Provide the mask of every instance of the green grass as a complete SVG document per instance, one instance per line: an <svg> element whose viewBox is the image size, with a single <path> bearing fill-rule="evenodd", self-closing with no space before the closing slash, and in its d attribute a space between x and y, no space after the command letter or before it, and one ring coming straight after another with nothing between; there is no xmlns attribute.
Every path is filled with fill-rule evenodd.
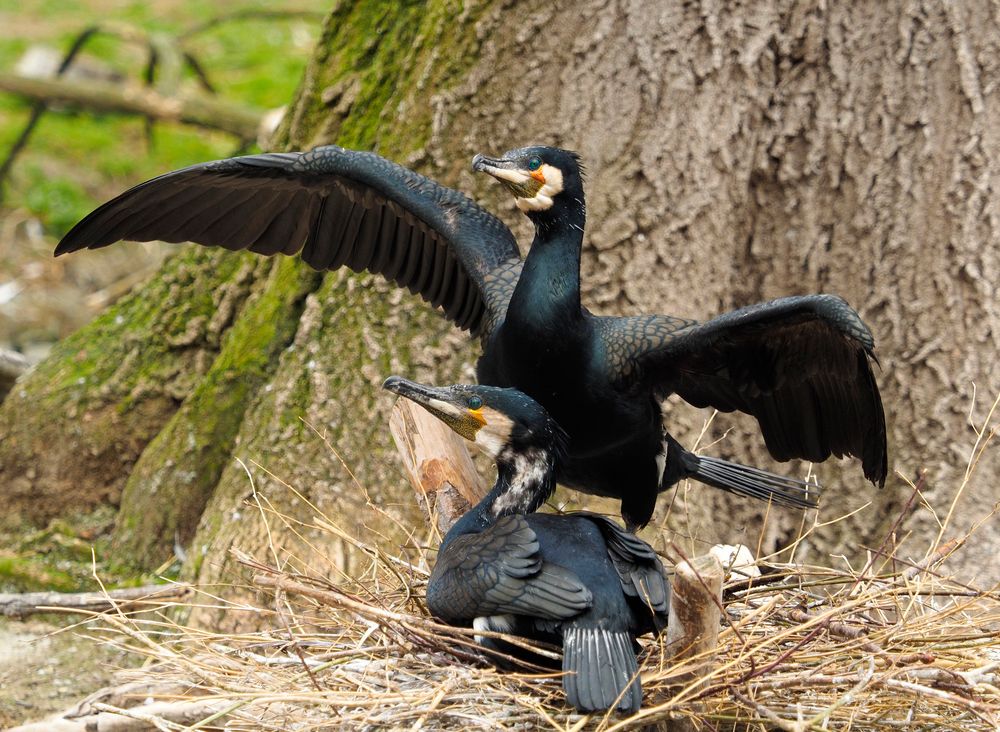
<svg viewBox="0 0 1000 732"><path fill-rule="evenodd" d="M58 237L96 205L130 185L163 172L200 161L229 156L237 150L238 140L225 134L182 125L157 124L150 146L146 141L143 121L139 118L64 112L48 112L14 167L13 175L4 188L4 207L22 209L39 219L48 233ZM267 110L289 103L320 30L320 18L309 18L240 20L219 25L190 39L185 46L202 64L220 95L232 101ZM0 27L7 29L0 37L0 68L10 71L28 46L45 43L64 52L79 32L100 19L128 22L149 32L177 33L217 16L249 9L273 10L281 6L261 0L237 0L221 5L185 0L165 2L123 2L119 0L38 0L28 3L0 0ZM145 51L115 38L98 36L86 44L86 54L101 59L134 80L141 77ZM13 96L0 93L0 152L6 153L28 119L29 104ZM329 0L296 0L293 8L321 12L328 10ZM186 72L183 83L195 85L194 75Z"/></svg>

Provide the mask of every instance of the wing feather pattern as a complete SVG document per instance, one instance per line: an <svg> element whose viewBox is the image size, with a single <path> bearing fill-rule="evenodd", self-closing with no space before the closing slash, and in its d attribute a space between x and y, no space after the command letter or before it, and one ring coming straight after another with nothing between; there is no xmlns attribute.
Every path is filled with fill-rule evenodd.
<svg viewBox="0 0 1000 732"><path fill-rule="evenodd" d="M305 262L319 271L346 266L356 271L368 270L418 294L445 312L458 326L488 338L490 329L502 319L510 296L505 287L492 292L490 273L499 268L519 270L520 256L513 234L502 222L460 193L372 153L346 150L336 146L323 146L304 153L265 153L205 163L168 173L136 186L92 212L65 236L55 251L57 255L85 248L101 248L120 240L190 242L236 250L247 249L262 254L300 254Z"/></svg>
<svg viewBox="0 0 1000 732"><path fill-rule="evenodd" d="M459 536L449 543L439 556L428 585L427 605L435 615L449 622L467 621L482 616L514 614L552 620L564 619L577 615L590 606L593 596L573 572L559 566L542 562L536 535L522 515L501 517L492 527L480 533Z"/></svg>
<svg viewBox="0 0 1000 732"><path fill-rule="evenodd" d="M661 398L674 392L695 406L748 413L757 418L769 452L780 461L798 457L819 462L833 455L859 457L867 478L882 486L887 475L886 418L871 364L876 362L873 335L855 311L840 298L827 294L789 297L743 308L702 323L661 316L599 319L598 326L609 362L623 381L635 380L653 387Z"/></svg>
<svg viewBox="0 0 1000 732"><path fill-rule="evenodd" d="M658 632L665 627L669 608L670 588L662 563L652 547L633 533L627 531L611 520L599 514L575 511L573 516L584 516L590 519L602 533L610 559L620 579L623 591L627 597L637 599L648 608L652 616L653 628Z"/></svg>

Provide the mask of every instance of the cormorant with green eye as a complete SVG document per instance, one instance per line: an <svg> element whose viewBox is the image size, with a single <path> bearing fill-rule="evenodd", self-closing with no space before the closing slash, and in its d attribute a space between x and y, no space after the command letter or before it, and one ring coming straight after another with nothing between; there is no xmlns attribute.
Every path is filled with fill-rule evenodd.
<svg viewBox="0 0 1000 732"><path fill-rule="evenodd" d="M484 350L476 372L481 383L516 387L539 401L570 434L569 454L559 474L560 482L586 492L619 498L629 528L648 523L658 494L686 476L733 492L793 506L815 506L816 487L799 480L687 451L663 429L659 401L674 392L693 405L751 414L758 420L769 452L779 461L800 458L819 462L833 455L861 457L865 477L881 486L887 474L885 423L881 399L872 371L874 339L856 312L833 294L790 297L743 308L702 323L669 316L597 317L581 305L579 267L585 217L583 183L577 155L561 149L534 147L511 151L498 160L476 155L473 167L504 182L535 227L535 238L524 261L509 228L463 195L376 155L326 145L304 153L266 153L195 165L142 183L95 210L64 236L55 254L106 246L121 239L183 241L270 254L297 254L319 271L346 266L379 274L442 308L447 318L480 338Z"/></svg>
<svg viewBox="0 0 1000 732"><path fill-rule="evenodd" d="M435 388L391 376L383 386L417 403L467 439L479 445L497 463L497 482L483 500L460 518L444 538L427 588L427 605L433 614L450 623L559 644L563 649L563 685L568 701L582 712L612 708L634 713L640 708L642 693L635 651L635 636L662 630L667 621L669 590L661 563L650 546L602 516L582 512L559 515L534 513L554 490L556 467L564 454L565 434L536 401L514 389L466 385ZM484 646L513 656L525 653L515 646L479 635L476 640Z"/></svg>

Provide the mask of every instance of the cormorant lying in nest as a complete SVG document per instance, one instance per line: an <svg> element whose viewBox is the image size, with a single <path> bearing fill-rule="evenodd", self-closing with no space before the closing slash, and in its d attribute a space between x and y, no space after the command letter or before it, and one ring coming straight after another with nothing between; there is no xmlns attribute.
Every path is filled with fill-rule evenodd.
<svg viewBox="0 0 1000 732"><path fill-rule="evenodd" d="M498 479L488 494L456 522L443 540L427 589L427 605L433 614L448 622L562 645L563 686L569 702L583 712L615 707L628 712L639 711L642 693L635 652L635 636L664 629L667 621L669 590L661 563L650 546L602 516L583 512L560 515L534 513L554 490L556 466L563 456L565 434L538 403L515 389L465 385L434 388L391 376L384 387L422 406L462 436L480 446L497 463ZM509 654L524 653L507 643L478 635L479 644Z"/></svg>
<svg viewBox="0 0 1000 732"><path fill-rule="evenodd" d="M669 316L596 317L581 306L579 268L585 216L582 177L575 153L540 146L512 151L500 159L475 157L473 168L498 178L515 194L517 206L535 223L535 239L524 261L509 228L463 195L372 153L325 146L303 153L268 153L199 164L142 183L95 210L71 230L58 245L56 254L106 246L121 239L183 241L270 254L297 254L318 271L346 266L379 274L442 308L446 317L482 340L478 377L481 383L516 387L540 402L570 434L569 452L558 481L585 492L619 498L623 516L631 529L649 522L658 493L686 476L732 492L794 506L815 506L816 485L685 450L663 428L659 401L674 392L695 406L745 412L757 418L770 454L782 462L796 457L821 462L832 455L861 457L865 477L881 486L888 470L883 406L872 371L874 340L856 312L832 294L789 297L736 310L703 323Z"/></svg>

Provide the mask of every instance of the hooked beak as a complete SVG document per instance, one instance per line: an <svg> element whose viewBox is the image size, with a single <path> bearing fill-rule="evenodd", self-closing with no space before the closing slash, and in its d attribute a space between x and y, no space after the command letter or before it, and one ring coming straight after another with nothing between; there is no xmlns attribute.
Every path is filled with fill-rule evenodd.
<svg viewBox="0 0 1000 732"><path fill-rule="evenodd" d="M485 423L482 417L468 409L461 397L455 394L451 387L432 387L417 383L398 376L390 376L383 384L383 388L393 392L421 406L460 435L470 440L475 440L475 434Z"/></svg>
<svg viewBox="0 0 1000 732"><path fill-rule="evenodd" d="M518 198L533 198L542 186L544 182L533 175L528 171L521 168L513 161L502 158L491 158L478 153L473 159L472 166L473 172L485 172L498 180Z"/></svg>
<svg viewBox="0 0 1000 732"><path fill-rule="evenodd" d="M387 378L383 383L382 388L391 391L421 404L425 404L434 399L440 399L441 393L445 390L427 386L411 381L399 376L394 375Z"/></svg>

